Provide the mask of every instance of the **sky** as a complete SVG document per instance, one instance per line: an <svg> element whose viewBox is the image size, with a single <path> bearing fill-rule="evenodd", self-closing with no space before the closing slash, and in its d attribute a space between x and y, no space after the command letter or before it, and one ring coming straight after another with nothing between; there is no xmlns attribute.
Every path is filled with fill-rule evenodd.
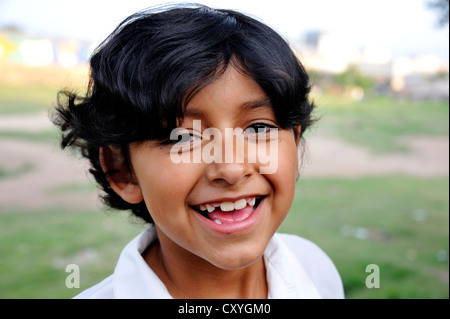
<svg viewBox="0 0 450 319"><path fill-rule="evenodd" d="M299 38L308 30L322 30L346 37L356 46L362 47L367 45L382 46L391 49L394 57L433 54L448 60L449 54L449 27L440 28L437 24L438 14L426 6L428 0L193 0L195 2L218 8L234 9L251 15L271 26L286 38L292 40ZM0 26L14 25L36 36L72 37L99 43L127 16L139 10L160 4L185 2L187 1L137 0L0 0Z"/></svg>

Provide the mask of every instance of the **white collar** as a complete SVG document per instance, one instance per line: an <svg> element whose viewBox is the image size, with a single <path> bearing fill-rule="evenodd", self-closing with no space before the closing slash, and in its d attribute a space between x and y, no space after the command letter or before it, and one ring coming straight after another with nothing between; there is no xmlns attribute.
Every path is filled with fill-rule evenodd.
<svg viewBox="0 0 450 319"><path fill-rule="evenodd" d="M266 275L269 288L268 299L320 299L321 296L315 285L301 264L283 242L279 236L275 234L270 241L264 253L264 258L266 269Z"/></svg>
<svg viewBox="0 0 450 319"><path fill-rule="evenodd" d="M128 244L121 253L119 260L114 271L113 280L113 288L115 297L121 299L140 299L144 298L153 299L170 299L172 297L166 287L146 263L143 258L142 254L152 241L156 240L157 236L154 226L150 226ZM264 258L269 291L268 298L274 299L321 298L320 294L302 266L284 244L280 238L275 234L269 243L264 253Z"/></svg>

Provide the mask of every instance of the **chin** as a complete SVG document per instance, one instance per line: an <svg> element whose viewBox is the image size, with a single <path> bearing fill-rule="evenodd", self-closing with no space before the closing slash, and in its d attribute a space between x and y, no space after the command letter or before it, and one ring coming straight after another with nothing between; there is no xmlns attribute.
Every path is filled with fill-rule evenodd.
<svg viewBox="0 0 450 319"><path fill-rule="evenodd" d="M214 260L208 261L215 266L221 269L226 270L237 270L245 268L250 266L261 258L265 250L265 246L258 245L258 247L250 246L252 247L230 247L231 251L214 256Z"/></svg>

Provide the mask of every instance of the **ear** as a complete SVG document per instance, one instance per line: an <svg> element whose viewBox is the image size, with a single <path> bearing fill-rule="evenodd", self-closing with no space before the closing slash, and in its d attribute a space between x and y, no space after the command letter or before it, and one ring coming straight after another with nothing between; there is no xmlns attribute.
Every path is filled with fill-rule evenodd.
<svg viewBox="0 0 450 319"><path fill-rule="evenodd" d="M297 148L298 151L299 149L299 145L301 137L301 125L294 127L294 133L295 141ZM296 178L296 182L299 178L300 174L300 159L299 157L301 156L299 152L297 154L297 167Z"/></svg>
<svg viewBox="0 0 450 319"><path fill-rule="evenodd" d="M99 151L99 156L100 164L104 173L106 174L108 182L113 190L124 200L129 203L134 204L140 203L143 199L143 196L139 185L134 175L130 170L125 160L121 150L119 148L111 146L101 147Z"/></svg>
<svg viewBox="0 0 450 319"><path fill-rule="evenodd" d="M301 138L301 127L300 125L295 127L294 128L294 133L296 145L298 146Z"/></svg>

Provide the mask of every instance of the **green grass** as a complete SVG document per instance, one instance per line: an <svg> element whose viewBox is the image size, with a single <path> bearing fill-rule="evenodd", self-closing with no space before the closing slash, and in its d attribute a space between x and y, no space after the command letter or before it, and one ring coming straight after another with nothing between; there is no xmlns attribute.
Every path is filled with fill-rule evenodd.
<svg viewBox="0 0 450 319"><path fill-rule="evenodd" d="M315 116L321 118L312 131L331 137L341 138L349 142L366 147L374 153L386 153L394 151L408 151L401 138L413 136L449 136L449 101L423 101L401 100L388 97L369 97L361 101L356 102L340 97L327 95L329 96L319 96L314 99L317 106Z"/></svg>
<svg viewBox="0 0 450 319"><path fill-rule="evenodd" d="M59 143L60 133L56 128L52 129L47 129L35 132L31 132L15 130L5 130L7 131L0 130L0 139L9 140L13 139L16 140L21 140L33 142L44 142L56 145Z"/></svg>
<svg viewBox="0 0 450 319"><path fill-rule="evenodd" d="M423 101L401 100L389 97L370 96L361 101L355 101L342 97L331 95L319 95L313 98L317 106L315 116L321 118L308 134L318 134L343 139L351 143L363 146L375 153L386 153L394 151L408 151L407 147L401 138L420 135L431 136L449 136L449 101ZM57 92L61 89L57 87L32 85L18 86L0 84L0 115L19 114L26 114L47 111L55 105ZM0 132L0 138L15 138L34 141L53 141L58 139L59 133L56 129L33 133L17 131Z"/></svg>
<svg viewBox="0 0 450 319"><path fill-rule="evenodd" d="M76 193L87 194L96 190L97 189L97 185L92 182L93 183L88 182L90 183L75 183L59 185L60 186L47 190L52 194L58 194L67 193L72 194Z"/></svg>
<svg viewBox="0 0 450 319"><path fill-rule="evenodd" d="M297 192L292 209L280 231L297 234L313 241L326 251L335 263L343 279L347 298L449 298L448 272L449 232L449 205L448 200L449 182L448 178L424 179L394 176L351 179L305 179L298 182ZM380 288L368 289L365 284L365 269L368 264L377 264L380 269Z"/></svg>
<svg viewBox="0 0 450 319"><path fill-rule="evenodd" d="M300 178L292 210L279 231L298 234L318 244L334 261L343 279L347 298L449 298L448 270L449 236L449 177L423 179L398 176L377 177L352 179L312 178L306 179ZM26 211L15 209L7 210L0 205L0 298L69 298L103 279L113 271L121 250L143 227L130 222L126 214L88 211L71 211L65 208ZM321 96L316 99L318 115L322 117L311 133L336 137L366 147L376 153L407 150L401 143L401 138L421 135L448 137L449 102L405 101L381 97L370 97L360 102L353 102L334 96ZM0 84L0 115L38 113L46 110L55 103L57 88L40 86L29 86L18 87ZM59 134L56 130L28 133L18 131L0 131L1 139L19 139L57 144ZM80 264L81 289L67 289L65 266L71 263ZM370 264L377 264L381 270L380 288L369 289L365 286L366 268ZM65 185L49 190L50 194L85 193L95 189L92 185ZM11 171L0 165L0 179L12 178L25 173L33 167L21 167Z"/></svg>
<svg viewBox="0 0 450 319"><path fill-rule="evenodd" d="M8 178L13 178L27 173L33 170L34 169L33 164L29 163L25 163L17 167L8 169L0 166L0 180Z"/></svg>
<svg viewBox="0 0 450 319"><path fill-rule="evenodd" d="M112 273L120 253L127 242L143 229L142 225L130 222L125 213L80 212L53 209L45 211L13 211L0 213L0 231L2 243L0 250L0 298L71 298L85 289L97 283L102 279ZM65 285L66 278L69 274L65 272L65 267L72 263L80 266L80 288L68 289Z"/></svg>
<svg viewBox="0 0 450 319"><path fill-rule="evenodd" d="M48 110L56 103L56 95L59 89L55 87L42 85L21 85L23 86L16 85L0 84L0 115L15 114L22 114L37 113Z"/></svg>
<svg viewBox="0 0 450 319"><path fill-rule="evenodd" d="M375 177L354 179L300 179L291 211L279 232L294 233L309 239L318 244L334 261L342 277L347 298L448 298L449 207L448 200L449 182L448 178L423 179L406 177ZM112 273L121 250L144 226L130 219L127 213L112 212L108 213L89 211L71 211L63 209L52 209L40 211L2 211L0 206L0 231L2 244L0 248L0 298L70 298L105 278ZM81 288L68 289L65 285L66 274L65 267L72 263L80 265ZM369 289L365 286L366 268L371 263L380 267L380 288ZM88 191L93 186L85 185L65 186L58 192Z"/></svg>

